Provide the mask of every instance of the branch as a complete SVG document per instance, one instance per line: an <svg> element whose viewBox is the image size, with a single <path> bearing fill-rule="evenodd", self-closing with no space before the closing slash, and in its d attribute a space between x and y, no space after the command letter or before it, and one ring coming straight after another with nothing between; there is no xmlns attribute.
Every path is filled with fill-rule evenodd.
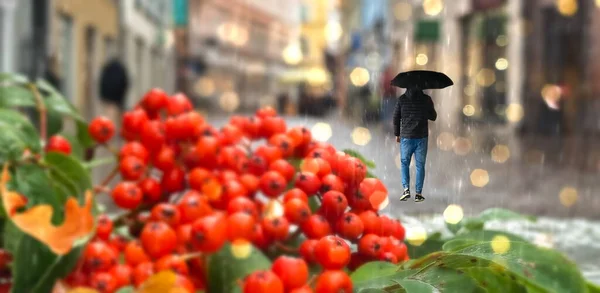
<svg viewBox="0 0 600 293"><path fill-rule="evenodd" d="M116 165L113 169L102 182L99 186L100 189L106 187L111 180L117 175L119 171L119 167L117 166Z"/></svg>
<svg viewBox="0 0 600 293"><path fill-rule="evenodd" d="M40 93L36 85L32 83L27 85L32 92L36 100L36 106L39 113L40 133L40 137L43 145L45 145L47 140L47 110L41 94Z"/></svg>

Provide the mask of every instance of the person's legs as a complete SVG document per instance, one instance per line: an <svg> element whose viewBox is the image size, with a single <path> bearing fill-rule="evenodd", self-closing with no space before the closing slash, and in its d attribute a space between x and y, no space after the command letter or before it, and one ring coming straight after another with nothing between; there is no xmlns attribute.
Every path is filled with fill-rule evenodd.
<svg viewBox="0 0 600 293"><path fill-rule="evenodd" d="M410 169L409 169L412 156L415 150L417 140L411 139L402 138L400 147L401 159L402 185L404 189L409 189L410 185Z"/></svg>
<svg viewBox="0 0 600 293"><path fill-rule="evenodd" d="M428 137L421 139L420 138L416 144L415 154L416 172L416 192L419 196L422 192L424 183L425 175L425 164L427 155Z"/></svg>

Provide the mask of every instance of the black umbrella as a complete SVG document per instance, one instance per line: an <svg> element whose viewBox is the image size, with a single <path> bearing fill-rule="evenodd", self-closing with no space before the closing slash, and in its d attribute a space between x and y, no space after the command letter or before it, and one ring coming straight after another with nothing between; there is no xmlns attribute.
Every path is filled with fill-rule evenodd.
<svg viewBox="0 0 600 293"><path fill-rule="evenodd" d="M411 71L398 74L391 82L392 85L397 87L404 88L408 88L417 87L420 89L442 89L453 85L453 82L446 74L438 72L430 71Z"/></svg>

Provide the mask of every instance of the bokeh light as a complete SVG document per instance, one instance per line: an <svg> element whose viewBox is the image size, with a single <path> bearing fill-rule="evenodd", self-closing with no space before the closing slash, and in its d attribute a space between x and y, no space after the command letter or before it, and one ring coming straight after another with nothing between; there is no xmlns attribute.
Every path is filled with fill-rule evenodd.
<svg viewBox="0 0 600 293"><path fill-rule="evenodd" d="M498 58L495 64L496 69L502 71L507 69L509 65L508 60L505 58Z"/></svg>
<svg viewBox="0 0 600 293"><path fill-rule="evenodd" d="M494 162L499 163L504 163L509 159L510 155L510 151L507 145L495 145L491 152L491 157Z"/></svg>
<svg viewBox="0 0 600 293"><path fill-rule="evenodd" d="M444 6L444 4L442 0L424 0L423 3L423 7L425 14L429 15L430 16L436 16L440 14L443 10Z"/></svg>
<svg viewBox="0 0 600 293"><path fill-rule="evenodd" d="M475 109L473 105L465 105L463 108L463 113L464 115L469 117L474 115L475 113Z"/></svg>
<svg viewBox="0 0 600 293"><path fill-rule="evenodd" d="M318 122L313 126L311 130L313 138L318 141L325 142L329 140L331 138L332 134L332 130L331 126L327 123L322 122Z"/></svg>
<svg viewBox="0 0 600 293"><path fill-rule="evenodd" d="M302 60L303 59L303 55L299 45L295 44L291 44L286 47L282 52L282 56L285 62L290 65L295 65L299 64Z"/></svg>
<svg viewBox="0 0 600 293"><path fill-rule="evenodd" d="M458 205L452 204L451 203L445 210L443 214L444 219L447 223L452 224L456 224L460 222L463 218L464 215L462 207Z"/></svg>
<svg viewBox="0 0 600 293"><path fill-rule="evenodd" d="M353 143L360 146L364 146L368 144L371 140L371 134L369 130L369 129L362 127L357 127L352 131L351 136Z"/></svg>
<svg viewBox="0 0 600 293"><path fill-rule="evenodd" d="M472 145L471 140L467 138L462 137L458 137L454 142L453 148L456 155L464 156L466 155L471 151Z"/></svg>
<svg viewBox="0 0 600 293"><path fill-rule="evenodd" d="M536 245L541 247L550 249L554 247L554 240L551 234L542 233L535 236L534 242Z"/></svg>
<svg viewBox="0 0 600 293"><path fill-rule="evenodd" d="M341 37L343 33L343 30L339 22L331 21L326 24L325 29L325 35L326 39L330 42L337 42Z"/></svg>
<svg viewBox="0 0 600 293"><path fill-rule="evenodd" d="M522 119L524 115L524 111L522 106L521 105L516 103L513 103L508 105L505 111L506 113L507 120L514 123L518 122Z"/></svg>
<svg viewBox="0 0 600 293"><path fill-rule="evenodd" d="M370 79L369 71L367 69L360 67L355 67L350 74L350 79L353 85L359 87L365 86L368 83Z"/></svg>
<svg viewBox="0 0 600 293"><path fill-rule="evenodd" d="M415 60L417 65L423 66L427 64L429 60L427 55L422 53L421 53L417 55Z"/></svg>
<svg viewBox="0 0 600 293"><path fill-rule="evenodd" d="M412 9L413 9L411 4L403 1L404 2L399 2L395 4L393 9L394 15L398 21L406 21L411 19L412 15Z"/></svg>
<svg viewBox="0 0 600 293"><path fill-rule="evenodd" d="M511 246L510 239L507 237L503 235L497 235L492 238L491 245L493 251L497 254L504 254L509 251L509 250Z"/></svg>
<svg viewBox="0 0 600 293"><path fill-rule="evenodd" d="M240 104L239 96L235 92L231 91L223 93L220 97L219 100L220 107L224 110L228 112L233 112L238 109L238 108Z"/></svg>
<svg viewBox="0 0 600 293"><path fill-rule="evenodd" d="M496 44L501 47L504 47L508 45L508 37L505 35L501 35L496 38Z"/></svg>
<svg viewBox="0 0 600 293"><path fill-rule="evenodd" d="M577 189L573 187L568 186L563 188L560 192L559 197L561 204L566 207L570 207L574 205L577 202L578 198L578 193Z"/></svg>
<svg viewBox="0 0 600 293"><path fill-rule="evenodd" d="M215 83L213 79L205 76L198 79L194 86L194 89L197 94L204 97L210 96L214 94L216 89L216 87Z"/></svg>
<svg viewBox="0 0 600 293"><path fill-rule="evenodd" d="M417 227L408 227L406 233L406 239L411 245L415 246L419 246L423 244L427 239L427 233L424 227L420 226L415 226Z"/></svg>
<svg viewBox="0 0 600 293"><path fill-rule="evenodd" d="M455 141L455 138L453 134L447 132L443 132L438 135L437 140L437 144L438 148L444 151L448 151L452 149Z"/></svg>
<svg viewBox="0 0 600 293"><path fill-rule="evenodd" d="M237 239L232 242L230 247L232 255L237 259L245 259L249 257L251 255L252 251L252 246L250 242L246 240L242 239Z"/></svg>
<svg viewBox="0 0 600 293"><path fill-rule="evenodd" d="M282 217L284 214L284 208L281 202L275 199L272 199L267 202L263 215L265 219L272 219Z"/></svg>
<svg viewBox="0 0 600 293"><path fill-rule="evenodd" d="M572 16L576 14L578 10L578 7L577 0L556 0L556 5L559 13L565 16Z"/></svg>
<svg viewBox="0 0 600 293"><path fill-rule="evenodd" d="M477 73L476 80L479 85L484 87L488 87L495 83L496 79L496 75L494 71L490 69L484 68Z"/></svg>
<svg viewBox="0 0 600 293"><path fill-rule="evenodd" d="M474 170L473 170L470 176L470 179L473 186L482 188L482 187L486 186L489 182L489 176L488 171L487 171L483 169L476 169Z"/></svg>

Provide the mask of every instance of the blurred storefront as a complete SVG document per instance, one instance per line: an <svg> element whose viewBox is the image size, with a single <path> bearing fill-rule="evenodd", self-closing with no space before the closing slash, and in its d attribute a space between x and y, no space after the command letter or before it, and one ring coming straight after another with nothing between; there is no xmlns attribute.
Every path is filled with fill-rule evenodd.
<svg viewBox="0 0 600 293"><path fill-rule="evenodd" d="M245 1L189 0L190 18L188 27L189 39L189 59L204 59L206 70L198 71L188 66L185 72L190 88L190 95L208 106L218 107L227 111L255 109L264 104L274 105L276 94L286 89L278 79L286 67L282 53L287 46L297 37L298 31L296 31L299 19L299 1L283 1L265 0L249 2Z"/></svg>
<svg viewBox="0 0 600 293"><path fill-rule="evenodd" d="M0 2L0 50L2 53L0 57L0 68L1 72L17 72L26 73L30 71L31 65L32 32L31 19L32 0L7 0Z"/></svg>

